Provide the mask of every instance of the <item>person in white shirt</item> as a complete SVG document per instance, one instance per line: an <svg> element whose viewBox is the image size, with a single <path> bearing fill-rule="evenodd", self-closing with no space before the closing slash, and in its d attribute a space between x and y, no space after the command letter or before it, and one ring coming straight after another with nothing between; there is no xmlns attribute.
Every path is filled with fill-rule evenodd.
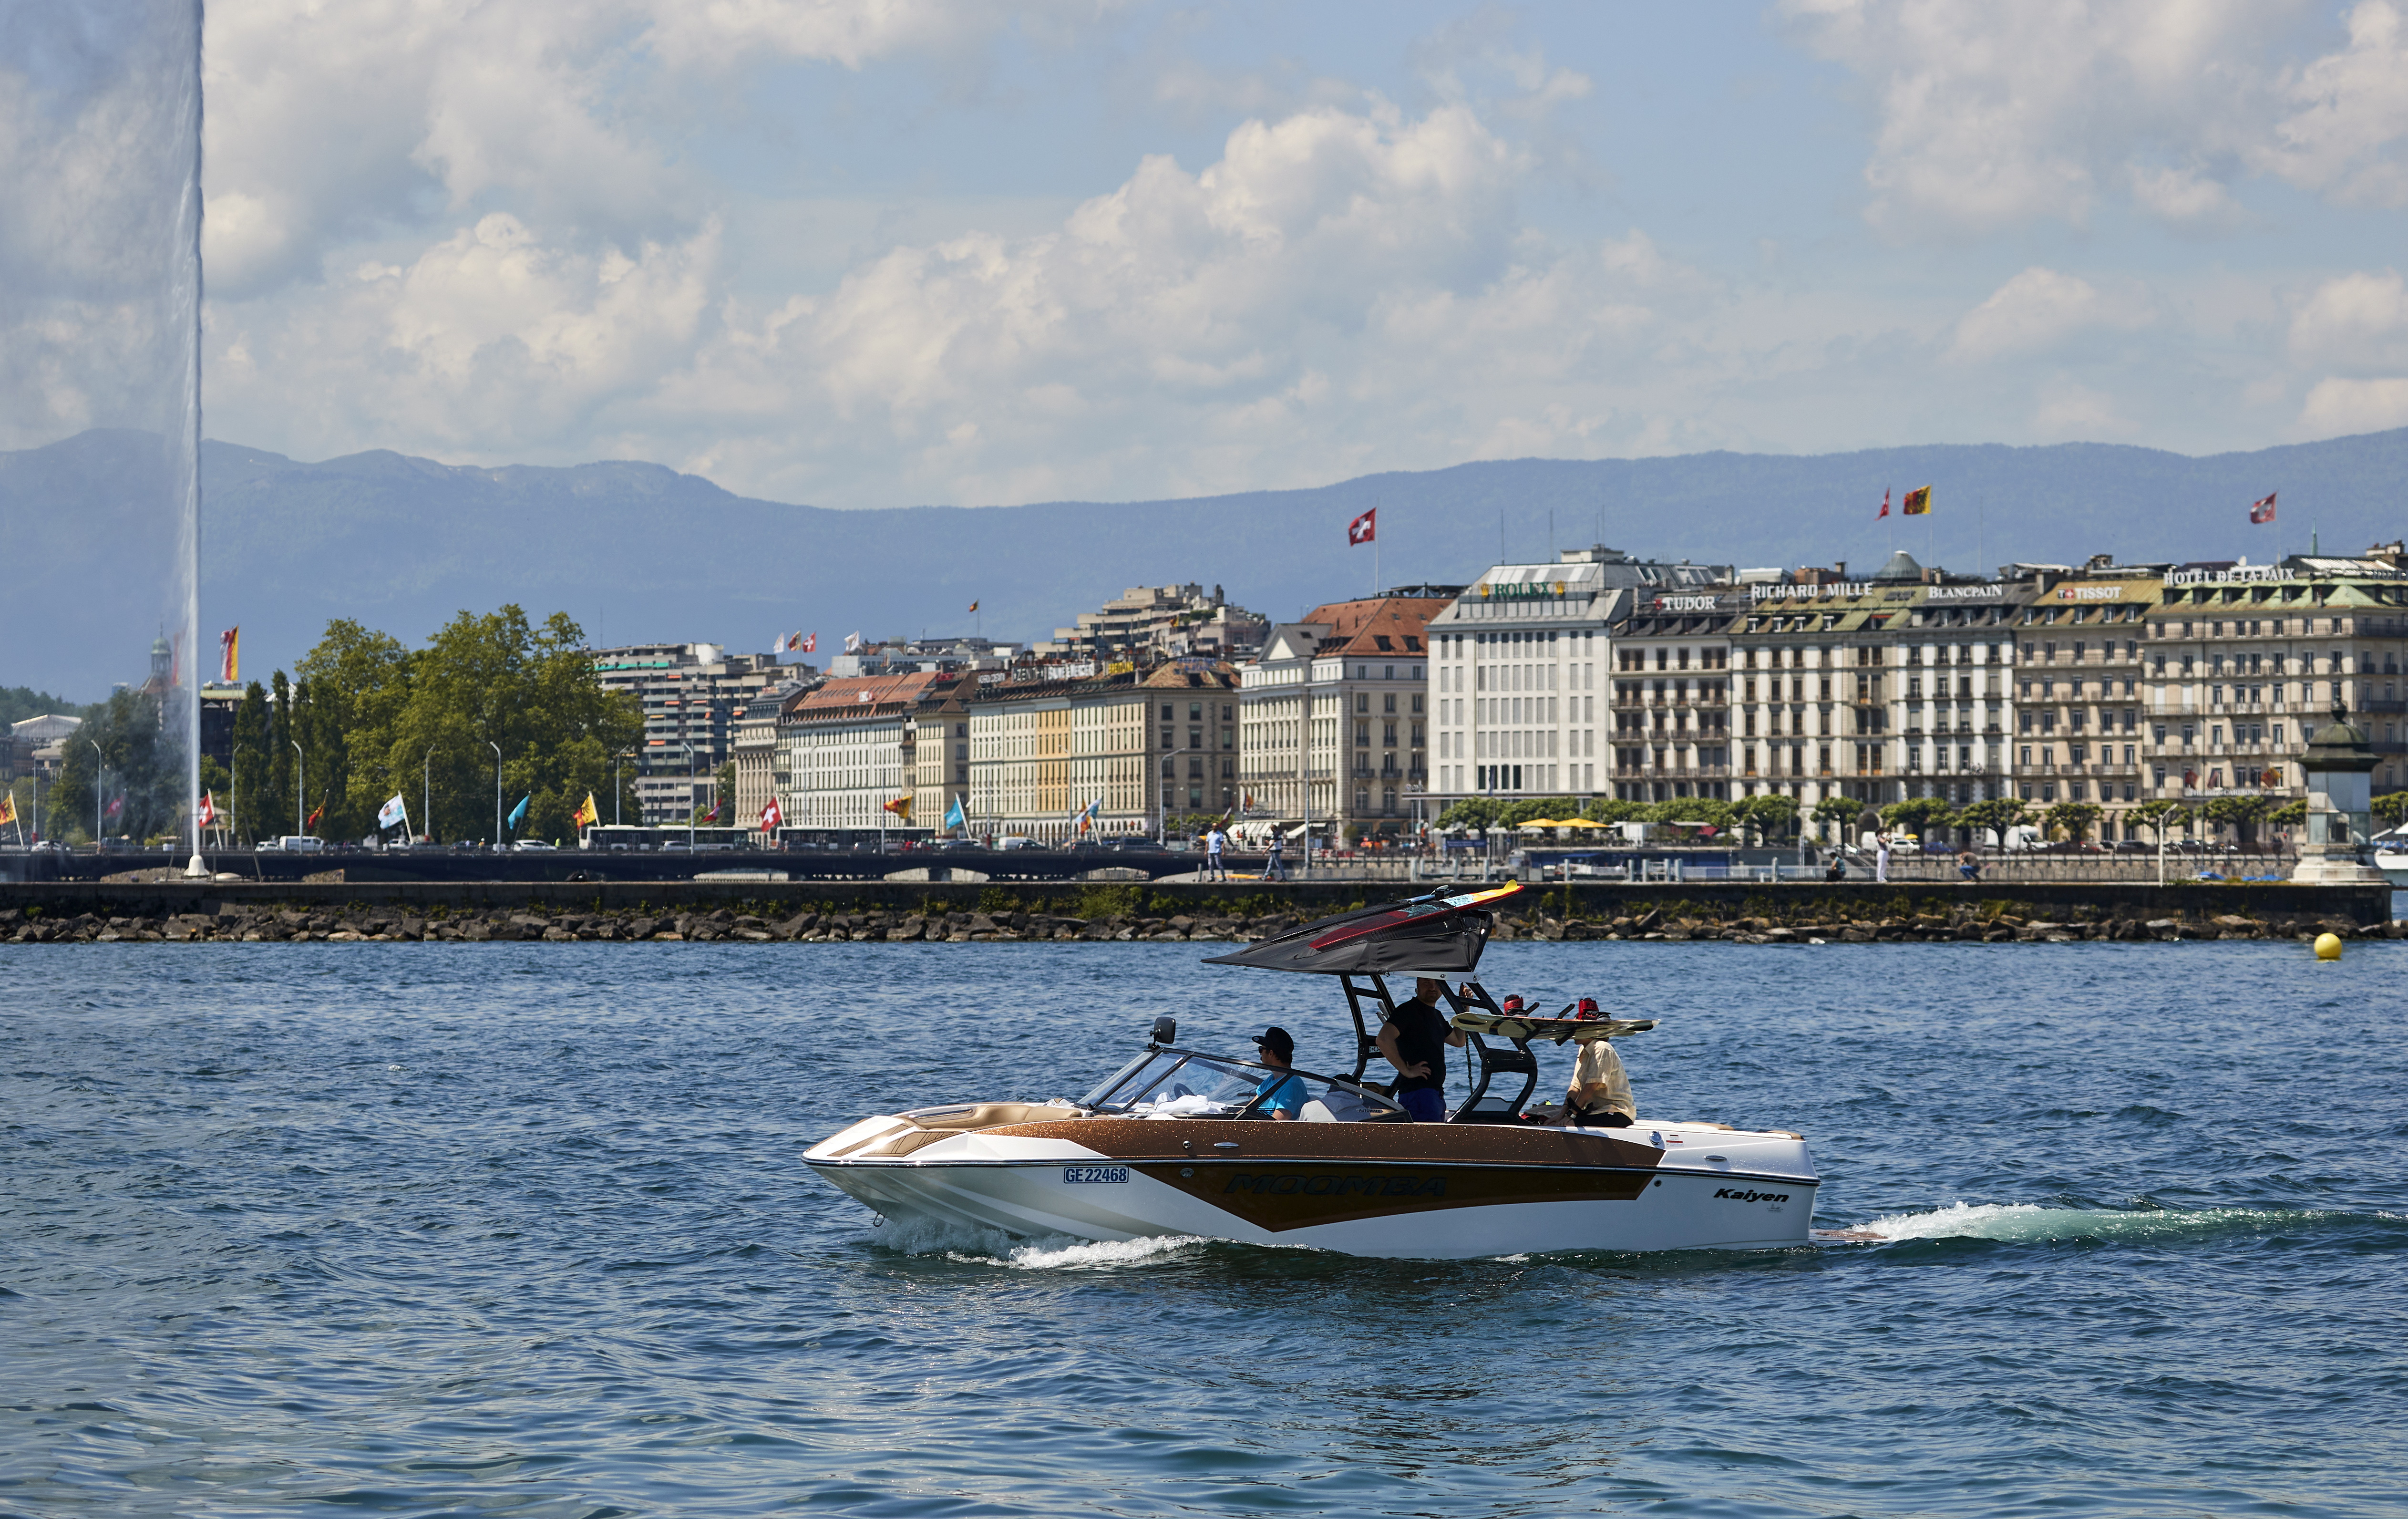
<svg viewBox="0 0 2408 1519"><path fill-rule="evenodd" d="M1565 1112L1567 1124L1603 1127L1627 1127L1635 1119L1636 1108L1626 1068L1610 1041L1601 1039L1581 1043L1566 1097ZM1585 1021L1600 1016L1595 998L1583 997L1576 1017Z"/></svg>
<svg viewBox="0 0 2408 1519"><path fill-rule="evenodd" d="M1885 831L1876 835L1876 872L1875 879L1877 882L1886 883L1891 855L1891 838Z"/></svg>
<svg viewBox="0 0 2408 1519"><path fill-rule="evenodd" d="M1209 832L1206 838L1207 862L1205 874L1207 879L1227 880L1223 859L1226 837L1216 824Z"/></svg>

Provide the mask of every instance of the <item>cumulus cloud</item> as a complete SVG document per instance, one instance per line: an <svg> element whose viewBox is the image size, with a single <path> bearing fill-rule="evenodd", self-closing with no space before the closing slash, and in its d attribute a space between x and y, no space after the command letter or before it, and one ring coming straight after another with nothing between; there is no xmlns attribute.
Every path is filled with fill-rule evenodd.
<svg viewBox="0 0 2408 1519"><path fill-rule="evenodd" d="M2299 308L2288 326L2288 347L2295 360L2315 366L2408 366L2408 287L2396 270L2379 274L2355 272L2323 281Z"/></svg>
<svg viewBox="0 0 2408 1519"><path fill-rule="evenodd" d="M2329 378L2319 382L2310 391L2300 416L2299 429L2308 437L2325 437L2373 432L2408 426L2408 378L2390 377L2366 380Z"/></svg>
<svg viewBox="0 0 2408 1519"><path fill-rule="evenodd" d="M2397 149L2408 133L2408 21L2394 0L2363 0L2347 16L2347 47L2286 73L2283 92L2292 108L2276 125L2272 140L2259 150L2260 161L2293 182L2331 193L2340 200L2393 207L2408 204L2408 165L2402 165Z"/></svg>
<svg viewBox="0 0 2408 1519"><path fill-rule="evenodd" d="M2078 333L2098 328L2130 330L2149 322L2145 302L2128 295L2111 299L2084 279L2036 265L2018 273L1957 322L1948 353L1951 358L1972 362L2042 352L2057 347Z"/></svg>
<svg viewBox="0 0 2408 1519"><path fill-rule="evenodd" d="M2120 194L2144 215L2199 231L2240 222L2230 186L2252 174L2271 175L2336 198L2397 206L2408 193L2397 150L2408 132L2408 33L2396 0L2361 0L2346 16L2346 39L2331 37L2297 6L2234 0L2033 0L2003 7L1974 0L1782 0L1780 9L1803 45L1863 79L1879 122L1865 175L1870 220L1896 235L1972 236L2041 220L2084 226L2104 198Z"/></svg>

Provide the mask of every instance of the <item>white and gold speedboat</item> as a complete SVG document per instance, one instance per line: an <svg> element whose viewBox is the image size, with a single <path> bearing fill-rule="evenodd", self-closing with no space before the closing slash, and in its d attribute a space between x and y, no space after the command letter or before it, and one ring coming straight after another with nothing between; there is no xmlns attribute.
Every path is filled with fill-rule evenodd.
<svg viewBox="0 0 2408 1519"><path fill-rule="evenodd" d="M1366 1070L1392 1000L1387 976L1462 977L1475 970L1494 919L1487 905L1520 889L1428 896L1334 917L1206 962L1336 976L1355 1025L1356 1061L1344 1077L1296 1070L1312 1094L1301 1122L1274 1122L1259 1111L1268 1066L1180 1046L1171 1019L1157 1019L1145 1051L1075 1102L968 1102L865 1118L807 1152L806 1161L838 1187L886 1217L1102 1241L1170 1235L1315 1247L1369 1256L1464 1258L1545 1252L1777 1248L1806 1245L1818 1181L1808 1145L1795 1133L1642 1118L1621 1129L1570 1125L1528 1104L1539 1076L1531 1025L1506 1017L1475 980L1449 990L1458 1025L1490 1030L1467 1034L1472 1087L1446 1123L1413 1123ZM1499 1078L1521 1079L1518 1096L1491 1091ZM1653 1025L1605 1025L1604 1038Z"/></svg>

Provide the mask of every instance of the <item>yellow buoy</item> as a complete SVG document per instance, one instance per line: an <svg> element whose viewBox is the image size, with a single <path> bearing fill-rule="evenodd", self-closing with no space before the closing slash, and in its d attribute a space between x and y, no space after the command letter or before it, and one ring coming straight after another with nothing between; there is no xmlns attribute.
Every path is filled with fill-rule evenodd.
<svg viewBox="0 0 2408 1519"><path fill-rule="evenodd" d="M2319 960L2331 961L2341 959L2343 952L2343 941L2337 935L2327 932L2318 936L2314 943L2315 953Z"/></svg>

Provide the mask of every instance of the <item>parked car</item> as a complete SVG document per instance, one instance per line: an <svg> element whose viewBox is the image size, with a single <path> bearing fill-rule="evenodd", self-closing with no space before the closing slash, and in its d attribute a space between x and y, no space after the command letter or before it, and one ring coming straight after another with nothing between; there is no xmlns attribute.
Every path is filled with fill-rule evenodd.
<svg viewBox="0 0 2408 1519"><path fill-rule="evenodd" d="M1040 847L1038 839L1028 836L1013 835L1004 835L996 839L995 848L1004 851L1033 849Z"/></svg>
<svg viewBox="0 0 2408 1519"><path fill-rule="evenodd" d="M531 851L552 852L557 848L552 842L538 839L522 839L515 842L511 847L519 851Z"/></svg>
<svg viewBox="0 0 2408 1519"><path fill-rule="evenodd" d="M273 849L278 851L312 853L322 852L326 849L325 841L319 837L306 836L282 836L272 842L261 845L262 849Z"/></svg>

